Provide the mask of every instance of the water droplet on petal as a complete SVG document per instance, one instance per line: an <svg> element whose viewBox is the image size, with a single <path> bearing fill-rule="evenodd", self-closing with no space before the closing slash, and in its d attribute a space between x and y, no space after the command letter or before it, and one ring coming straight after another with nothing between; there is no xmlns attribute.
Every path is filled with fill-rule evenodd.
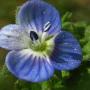
<svg viewBox="0 0 90 90"><path fill-rule="evenodd" d="M46 9L43 9L42 12L43 15L46 14Z"/></svg>
<svg viewBox="0 0 90 90"><path fill-rule="evenodd" d="M44 32L46 32L50 29L51 25L50 21L49 20L46 24L45 22L44 28Z"/></svg>
<svg viewBox="0 0 90 90"><path fill-rule="evenodd" d="M42 13L44 16L46 13L45 9Z"/></svg>
<svg viewBox="0 0 90 90"><path fill-rule="evenodd" d="M73 49L76 51L77 49L78 48Z"/></svg>

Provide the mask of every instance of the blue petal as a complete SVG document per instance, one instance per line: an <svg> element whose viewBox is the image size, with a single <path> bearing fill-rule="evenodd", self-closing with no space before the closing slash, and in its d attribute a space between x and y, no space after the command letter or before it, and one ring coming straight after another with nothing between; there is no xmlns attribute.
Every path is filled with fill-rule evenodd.
<svg viewBox="0 0 90 90"><path fill-rule="evenodd" d="M20 51L16 52L18 51L12 51L7 55L6 60L6 65L11 73L13 74L20 79L33 82L39 82L49 79L53 74L54 70L52 64L49 62L48 62L47 58L42 58L38 56L34 56L31 52L30 50L24 50Z"/></svg>
<svg viewBox="0 0 90 90"><path fill-rule="evenodd" d="M25 33L19 25L17 25L11 24L13 25L8 25L1 29L0 32L0 47L10 50L14 50L26 48L28 44L27 43L28 38L26 34L25 36ZM24 41L24 39L25 39L25 40Z"/></svg>
<svg viewBox="0 0 90 90"><path fill-rule="evenodd" d="M59 33L61 29L61 24L58 11L52 6L42 1L37 0L39 1L36 2L35 0L33 2L33 0L31 1L27 1L27 3L26 3L21 7L19 12L17 16L19 23L20 24L25 27L30 29L31 30L35 30L37 32L43 32L44 30L45 25L49 22L51 25L48 31L47 30L48 34L52 34Z"/></svg>
<svg viewBox="0 0 90 90"><path fill-rule="evenodd" d="M80 46L78 42L73 36L71 33L66 32L62 32L56 37L55 42L55 47L53 52L50 58L52 59L53 64L56 69L63 70L71 70L77 68L81 63L82 58L82 54Z"/></svg>

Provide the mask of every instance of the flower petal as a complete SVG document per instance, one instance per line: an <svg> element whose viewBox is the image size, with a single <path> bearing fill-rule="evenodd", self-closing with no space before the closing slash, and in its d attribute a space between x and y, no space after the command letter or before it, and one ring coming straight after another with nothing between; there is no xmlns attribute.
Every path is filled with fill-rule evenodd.
<svg viewBox="0 0 90 90"><path fill-rule="evenodd" d="M51 58L55 68L61 70L71 70L78 67L81 63L82 58L82 54L80 46L78 42L73 36L73 35L67 32L63 32L61 33L56 37L55 42L55 47L53 52L51 56Z"/></svg>
<svg viewBox="0 0 90 90"><path fill-rule="evenodd" d="M27 47L28 43L27 45L29 38L19 25L17 25L11 24L13 25L8 25L1 29L0 32L0 47L5 48L9 50L13 50L27 48L28 46Z"/></svg>
<svg viewBox="0 0 90 90"><path fill-rule="evenodd" d="M12 51L7 55L6 60L6 64L10 72L20 79L28 81L36 82L40 82L48 79L53 75L54 70L51 63L48 61L47 62L48 58L42 58L38 56L33 55L33 53L31 53L31 51L27 49L17 52L18 51Z"/></svg>
<svg viewBox="0 0 90 90"><path fill-rule="evenodd" d="M28 26L28 28L37 32L41 32L40 33L44 31L44 29L50 29L46 32L48 32L48 34L53 34L58 33L60 32L61 24L58 11L52 6L42 1L37 0L39 1L31 0L33 1L28 1L21 7L19 12L17 16L19 23L20 24L25 27L27 28ZM50 25L45 28L45 26L49 21Z"/></svg>

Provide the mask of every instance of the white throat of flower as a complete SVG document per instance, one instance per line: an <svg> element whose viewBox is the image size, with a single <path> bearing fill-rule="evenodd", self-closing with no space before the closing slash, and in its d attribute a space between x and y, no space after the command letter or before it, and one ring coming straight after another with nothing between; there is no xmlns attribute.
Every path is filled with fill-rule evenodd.
<svg viewBox="0 0 90 90"><path fill-rule="evenodd" d="M29 44L29 47L30 51L34 54L32 55L41 56L39 57L43 56L47 56L48 54L48 56L52 53L54 46L54 42L55 36L51 35L48 35L47 33L47 29L48 31L51 26L50 22L47 22L44 27L44 31L43 31L42 35L38 35L36 32L32 31L30 32L32 32L31 37L32 40L31 41ZM33 35L32 36L32 34L33 34ZM34 35L36 36L33 36Z"/></svg>

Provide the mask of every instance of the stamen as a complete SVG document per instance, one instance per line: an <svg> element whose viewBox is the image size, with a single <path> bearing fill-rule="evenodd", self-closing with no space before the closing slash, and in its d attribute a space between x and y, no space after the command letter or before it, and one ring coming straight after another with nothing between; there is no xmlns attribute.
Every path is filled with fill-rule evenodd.
<svg viewBox="0 0 90 90"><path fill-rule="evenodd" d="M50 29L51 25L50 21L48 21L44 26L44 32L46 32Z"/></svg>
<svg viewBox="0 0 90 90"><path fill-rule="evenodd" d="M48 35L47 32L50 28L51 26L51 25L50 21L49 21L45 23L44 27L44 31L42 35L41 41L44 41Z"/></svg>
<svg viewBox="0 0 90 90"><path fill-rule="evenodd" d="M30 33L30 37L32 41L34 41L38 40L38 36L36 32L32 31Z"/></svg>

